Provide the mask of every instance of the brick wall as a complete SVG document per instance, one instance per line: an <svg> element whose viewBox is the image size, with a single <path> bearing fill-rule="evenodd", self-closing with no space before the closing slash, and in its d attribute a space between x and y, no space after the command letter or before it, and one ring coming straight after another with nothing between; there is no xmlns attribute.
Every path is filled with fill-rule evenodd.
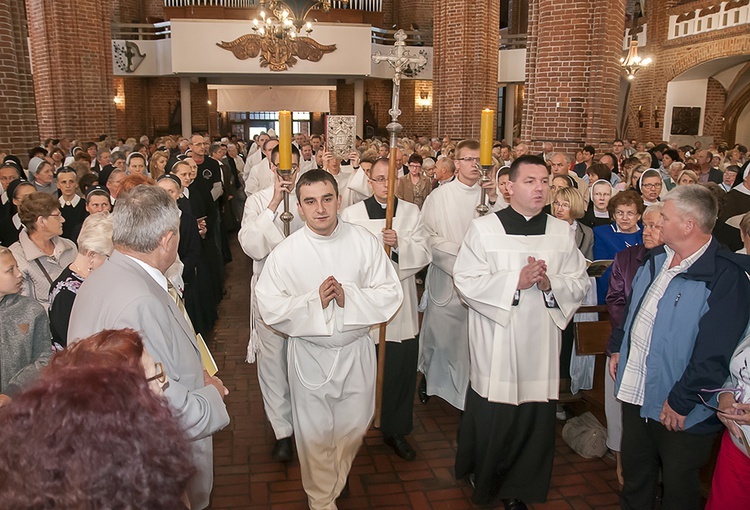
<svg viewBox="0 0 750 510"><path fill-rule="evenodd" d="M435 0L400 0L399 4L398 23L399 27L409 31L410 23L415 22L419 27L420 31L431 31L433 27L434 6Z"/></svg>
<svg viewBox="0 0 750 510"><path fill-rule="evenodd" d="M727 93L722 84L713 78L709 78L708 81L704 121L703 136L710 136L714 138L714 143L718 144L725 141L724 136L724 116Z"/></svg>
<svg viewBox="0 0 750 510"><path fill-rule="evenodd" d="M488 0L484 2L467 2L463 0L435 0L434 15L434 62L433 83L435 94L433 99L432 122L434 133L439 136L448 135L454 138L478 138L481 110L497 103L498 42L499 34L499 0Z"/></svg>
<svg viewBox="0 0 750 510"><path fill-rule="evenodd" d="M378 130L378 134L382 136L387 136L386 125L391 121L388 112L391 106L392 98L392 81L381 79L367 79L364 84L365 101L368 102L374 113L377 121ZM402 103L405 100L401 99Z"/></svg>
<svg viewBox="0 0 750 510"><path fill-rule="evenodd" d="M401 82L401 95L400 93L402 114L400 121L403 126L403 135L408 136L414 135L421 136L431 136L432 132L432 106L426 103L432 100L432 81L422 80L405 80Z"/></svg>
<svg viewBox="0 0 750 510"><path fill-rule="evenodd" d="M624 0L530 0L529 10L525 98L521 139L531 144L532 152L540 149L543 141L552 140L556 148L570 151L587 143L603 148L610 145L615 135L617 112L613 105L617 105L622 70L619 65L624 27Z"/></svg>
<svg viewBox="0 0 750 510"><path fill-rule="evenodd" d="M31 147L40 143L35 104L33 81L31 73L27 42L27 31L24 4L15 0L0 0L0 102L3 106L0 110L0 149L20 156L23 162L27 160L26 152Z"/></svg>
<svg viewBox="0 0 750 510"><path fill-rule="evenodd" d="M641 140L657 142L662 140L667 83L687 70L709 61L735 55L750 54L750 36L745 25L677 39L669 41L665 39L669 22L669 14L706 6L708 2L694 2L689 5L670 10L677 2L669 2L666 6L662 4L655 6L651 3L647 3L647 39L649 43L645 48L639 49L639 53L652 58L655 63L638 73L633 81L628 106L628 125L627 136ZM709 96L713 105L707 105L704 121L704 135L718 137L730 143L734 143L734 127L726 125L718 119L724 116L724 112L718 113L717 102L721 102L718 88L709 81ZM639 106L643 111L644 126L639 128L638 113Z"/></svg>
<svg viewBox="0 0 750 510"><path fill-rule="evenodd" d="M41 138L64 136L81 139L93 139L102 134L113 134L116 128L113 77L110 38L101 34L109 34L112 16L112 4L95 0L59 0L52 2L41 0L27 0L26 4L34 74L35 97Z"/></svg>
<svg viewBox="0 0 750 510"><path fill-rule="evenodd" d="M170 115L180 97L180 79L172 77L144 78L125 77L116 77L114 81L118 96L123 95L123 105L116 105L117 115L117 135L124 137L146 134L152 138L169 132ZM211 106L208 105L209 95L205 78L191 84L192 131L204 131L218 132L215 110L216 104L215 97ZM173 134L180 134L180 127L171 130ZM209 129L209 117L213 122L213 127ZM213 114L208 113L213 107Z"/></svg>

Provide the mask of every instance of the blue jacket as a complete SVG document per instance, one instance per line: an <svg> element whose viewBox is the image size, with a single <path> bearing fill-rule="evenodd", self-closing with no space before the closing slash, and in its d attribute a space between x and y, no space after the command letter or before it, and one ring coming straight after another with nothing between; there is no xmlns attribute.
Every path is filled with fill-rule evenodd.
<svg viewBox="0 0 750 510"><path fill-rule="evenodd" d="M708 250L685 272L677 275L669 284L657 307L649 352L646 359L646 376L644 401L640 415L658 421L665 399L676 413L686 416L685 430L694 433L705 433L720 429L721 425L711 409L703 405L698 395L702 389L721 388L729 374L729 361L744 332L750 318L750 282L745 273L750 267L750 257L732 253L712 238ZM653 280L667 258L663 245L652 250L644 264L638 270L634 280L626 319L623 325L614 332L612 350L620 353L616 387L618 392L628 357L632 323ZM705 392L704 397L708 401L713 395Z"/></svg>

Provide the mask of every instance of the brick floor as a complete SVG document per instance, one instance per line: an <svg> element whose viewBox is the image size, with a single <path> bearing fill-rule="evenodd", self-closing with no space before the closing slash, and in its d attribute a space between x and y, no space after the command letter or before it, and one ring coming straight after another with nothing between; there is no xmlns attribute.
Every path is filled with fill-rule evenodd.
<svg viewBox="0 0 750 510"><path fill-rule="evenodd" d="M227 266L227 294L221 305L219 322L209 343L220 370L219 375L230 392L226 400L232 421L228 427L214 436L215 482L212 499L212 509L306 509L306 498L301 484L299 464L295 461L285 465L270 460L274 437L270 426L265 419L255 366L244 362L249 334L248 317L248 295L251 264L233 239L232 246L234 261ZM403 461L384 445L378 430L371 429L354 462L350 476L350 495L337 501L340 510L375 508L429 510L456 510L477 508L470 501L471 490L466 483L454 480L453 469L459 412L438 398L432 398L427 404L415 403L415 428L410 439L418 454L414 462ZM618 509L618 490L613 461L606 459L587 460L576 455L562 440L559 425L550 497L545 504L530 505L534 510L591 509Z"/></svg>

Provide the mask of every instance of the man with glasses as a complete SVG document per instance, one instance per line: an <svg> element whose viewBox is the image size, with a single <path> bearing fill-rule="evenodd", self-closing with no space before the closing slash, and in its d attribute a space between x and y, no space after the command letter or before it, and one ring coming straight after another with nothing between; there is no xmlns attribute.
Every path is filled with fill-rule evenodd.
<svg viewBox="0 0 750 510"><path fill-rule="evenodd" d="M479 160L480 146L477 140L464 140L458 144L456 154L457 178L433 190L425 201L422 212L432 254L432 263L429 267L426 280L426 306L420 338L419 369L424 376L420 384L419 392L420 400L426 402L430 395L437 395L458 409L463 410L469 379L469 348L467 323L468 311L454 289L452 273L459 247L471 220L478 216L477 208L481 200L481 194ZM486 186L489 205L494 206L498 196L494 180L490 179Z"/></svg>
<svg viewBox="0 0 750 510"><path fill-rule="evenodd" d="M277 140L268 140L265 147L272 147L266 160L274 180L273 184L248 196L245 205L238 240L244 252L253 259L253 272L251 280L251 330L248 348L247 361L251 363L257 360L257 372L266 415L274 431L276 442L272 454L274 461L289 462L293 456L292 436L294 431L287 368L287 339L265 324L258 311L255 287L268 255L284 238L281 215L284 210L283 201L284 193L289 193L289 204L296 203L294 188L299 162L299 151L292 145L292 174L283 178L279 173L279 149ZM295 213L290 225L290 233L304 226L304 219Z"/></svg>
<svg viewBox="0 0 750 510"><path fill-rule="evenodd" d="M457 478L467 478L474 487L472 501L477 504L490 504L498 496L508 510L526 510L525 502L542 502L546 500L551 478L555 445L556 405L559 395L559 361L561 334L582 302L590 286L583 254L578 250L568 224L542 212L549 189L547 168L541 158L527 155L516 159L511 166L508 187L510 206L472 221L464 238L453 269L455 285L469 309L468 325L471 356L471 383L459 429L455 470Z"/></svg>
<svg viewBox="0 0 750 510"><path fill-rule="evenodd" d="M417 309L418 303L415 275L431 262L431 253L428 244L428 238L419 208L406 201L394 199L394 213L392 229L385 229L389 162L381 158L376 161L370 170L369 183L373 192L372 196L343 210L341 214L342 220L364 226L383 243L391 247L391 260L401 283L404 299L402 306L388 324L386 331L386 354L380 431L386 444L392 447L397 455L406 460L413 460L416 454L405 438L412 431L414 390L416 381L417 358L419 349L417 335L419 330ZM379 327L370 332L375 341L379 338Z"/></svg>

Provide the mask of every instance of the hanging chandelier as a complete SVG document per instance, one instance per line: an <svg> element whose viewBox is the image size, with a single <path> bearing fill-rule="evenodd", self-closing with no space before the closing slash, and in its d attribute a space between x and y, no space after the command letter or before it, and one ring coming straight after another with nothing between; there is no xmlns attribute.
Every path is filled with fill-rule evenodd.
<svg viewBox="0 0 750 510"><path fill-rule="evenodd" d="M630 42L630 47L626 57L620 59L620 63L627 74L627 78L630 80L634 79L636 73L643 68L649 65L652 61L651 57L643 59L638 55L638 41L634 39Z"/></svg>
<svg viewBox="0 0 750 510"><path fill-rule="evenodd" d="M312 23L306 20L311 11L318 8L327 13L331 7L331 0L319 0L311 2L307 0L290 0L286 2L275 0L259 0L261 20L253 19L253 31L262 37L267 35L282 39L294 39L301 31L303 27L308 35L312 32ZM349 0L343 0L344 4Z"/></svg>

